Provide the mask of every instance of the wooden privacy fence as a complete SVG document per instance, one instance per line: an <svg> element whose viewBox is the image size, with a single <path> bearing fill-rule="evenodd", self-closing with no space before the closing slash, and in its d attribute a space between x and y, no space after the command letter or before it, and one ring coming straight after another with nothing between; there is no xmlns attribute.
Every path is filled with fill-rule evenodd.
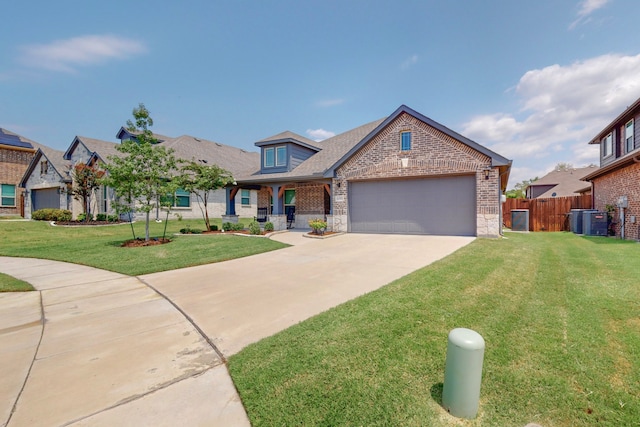
<svg viewBox="0 0 640 427"><path fill-rule="evenodd" d="M503 204L503 220L504 224L507 228L511 228L511 210L516 209L529 209L529 231L569 231L570 228L568 215L571 209L592 209L592 203L591 195L581 195L579 196L550 198L528 199L508 199Z"/></svg>

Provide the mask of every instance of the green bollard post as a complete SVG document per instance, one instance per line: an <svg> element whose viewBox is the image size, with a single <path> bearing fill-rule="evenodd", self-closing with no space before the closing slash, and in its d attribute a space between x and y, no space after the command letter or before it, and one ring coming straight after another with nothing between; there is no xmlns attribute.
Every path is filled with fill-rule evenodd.
<svg viewBox="0 0 640 427"><path fill-rule="evenodd" d="M485 343L481 335L472 330L464 328L456 328L449 332L442 400L442 405L451 415L461 418L472 419L476 417L479 405L480 391Z"/></svg>

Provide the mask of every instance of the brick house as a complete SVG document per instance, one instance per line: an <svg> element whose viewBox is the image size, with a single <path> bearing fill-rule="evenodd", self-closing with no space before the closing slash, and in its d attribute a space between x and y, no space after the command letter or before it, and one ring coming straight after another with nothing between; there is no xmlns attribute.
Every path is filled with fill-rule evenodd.
<svg viewBox="0 0 640 427"><path fill-rule="evenodd" d="M372 122L320 142L313 141L291 132L285 132L255 143L261 150L260 168L250 175L237 177L237 187L228 193L227 214L233 215L233 197L239 189L254 188L258 190L258 207L267 209L276 229L285 229L287 213L295 212L295 227L306 228L310 218L325 218L331 231L415 234L460 235L495 237L501 234L501 196L507 185L511 161L403 105L386 118Z"/></svg>
<svg viewBox="0 0 640 427"><path fill-rule="evenodd" d="M600 146L600 168L584 177L583 180L591 182L594 208L603 211L613 208L613 220L617 237L640 240L640 228L637 223L640 219L640 149L640 131L635 122L640 116L640 97L592 139L588 144L596 144Z"/></svg>
<svg viewBox="0 0 640 427"><path fill-rule="evenodd" d="M38 144L21 136L4 129L0 128L0 215L23 215L23 201L24 193L19 184L37 149Z"/></svg>

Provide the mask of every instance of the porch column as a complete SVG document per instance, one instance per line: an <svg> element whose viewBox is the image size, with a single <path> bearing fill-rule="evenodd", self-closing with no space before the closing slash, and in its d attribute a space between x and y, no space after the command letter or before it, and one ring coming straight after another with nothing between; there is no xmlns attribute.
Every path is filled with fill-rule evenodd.
<svg viewBox="0 0 640 427"><path fill-rule="evenodd" d="M234 189L231 187L227 187L225 188L226 194L226 209L225 214L228 215L236 215L235 206L235 195L237 194L237 190L233 191Z"/></svg>
<svg viewBox="0 0 640 427"><path fill-rule="evenodd" d="M273 185L272 187L271 185L273 196L273 210L272 215L282 215L283 213L283 197L280 196L279 193L281 186L279 185Z"/></svg>

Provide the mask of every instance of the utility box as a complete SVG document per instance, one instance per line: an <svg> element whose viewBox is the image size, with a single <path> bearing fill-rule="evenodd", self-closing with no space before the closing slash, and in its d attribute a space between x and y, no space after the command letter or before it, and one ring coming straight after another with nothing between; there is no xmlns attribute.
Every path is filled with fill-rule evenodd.
<svg viewBox="0 0 640 427"><path fill-rule="evenodd" d="M464 328L456 328L449 332L442 400L442 405L451 415L461 418L472 419L476 417L479 407L479 403L485 342L481 335L472 330Z"/></svg>
<svg viewBox="0 0 640 427"><path fill-rule="evenodd" d="M582 234L590 236L607 236L608 222L607 212L589 211L584 211L583 214L583 230Z"/></svg>
<svg viewBox="0 0 640 427"><path fill-rule="evenodd" d="M529 209L511 209L511 231L529 232Z"/></svg>
<svg viewBox="0 0 640 427"><path fill-rule="evenodd" d="M570 215L570 231L576 234L583 234L583 224L584 212L596 211L592 209L572 209Z"/></svg>

